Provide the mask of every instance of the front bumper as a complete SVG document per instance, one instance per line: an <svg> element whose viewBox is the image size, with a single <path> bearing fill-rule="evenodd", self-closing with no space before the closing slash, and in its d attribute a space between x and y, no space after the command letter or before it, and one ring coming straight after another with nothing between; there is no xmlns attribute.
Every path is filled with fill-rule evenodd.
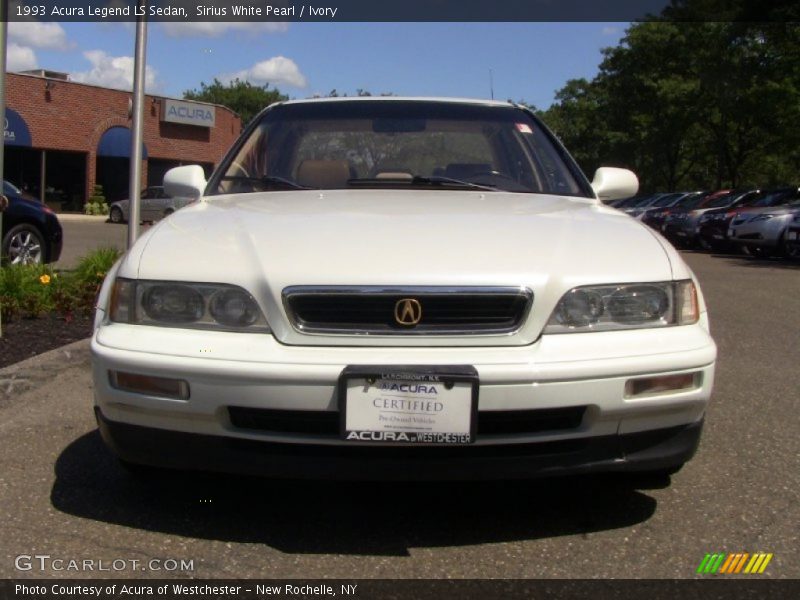
<svg viewBox="0 0 800 600"><path fill-rule="evenodd" d="M781 241L788 219L784 217L778 217L765 221L759 221L755 223L746 222L737 225L732 223L728 234L731 241L735 243L740 244L773 248L778 247Z"/></svg>
<svg viewBox="0 0 800 600"><path fill-rule="evenodd" d="M50 214L46 217L44 232L46 242L45 262L50 263L58 261L62 252L63 240L63 231L61 226L55 215Z"/></svg>
<svg viewBox="0 0 800 600"><path fill-rule="evenodd" d="M101 325L92 340L94 387L98 418L106 441L125 460L159 466L256 473L285 477L320 477L423 478L524 477L548 473L660 469L685 462L693 454L713 383L716 350L704 317L698 325L649 330L542 336L536 343L524 346L486 347L309 347L280 345L271 335L192 331L117 324ZM460 447L412 447L362 443L356 447L335 435L234 425L230 408L338 414L337 381L346 365L473 365L480 376L478 413L582 408L581 419L574 425L478 436L474 444ZM186 401L120 391L109 384L109 370L180 379L189 383L190 395ZM697 388L634 398L626 397L625 386L630 377L698 373Z"/></svg>
<svg viewBox="0 0 800 600"><path fill-rule="evenodd" d="M625 435L613 435L575 440L495 446L439 447L417 447L411 448L282 444L161 430L110 421L96 408L97 418L102 438L118 457L133 463L178 469L233 473L291 479L396 481L409 480L474 480L523 479L539 476L617 472L641 472L667 470L681 465L693 457L698 447L703 424L702 420L688 425Z"/></svg>
<svg viewBox="0 0 800 600"><path fill-rule="evenodd" d="M696 227L693 222L685 221L668 223L663 226L663 235L673 242L688 243L692 243L696 240L697 232Z"/></svg>

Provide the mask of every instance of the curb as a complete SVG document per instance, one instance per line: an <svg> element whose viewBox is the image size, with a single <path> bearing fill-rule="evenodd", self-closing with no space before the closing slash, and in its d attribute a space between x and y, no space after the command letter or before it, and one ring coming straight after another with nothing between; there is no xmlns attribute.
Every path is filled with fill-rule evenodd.
<svg viewBox="0 0 800 600"><path fill-rule="evenodd" d="M57 218L62 222L104 222L108 221L108 215L88 215L68 213L62 214L56 213Z"/></svg>
<svg viewBox="0 0 800 600"><path fill-rule="evenodd" d="M62 372L76 367L89 368L90 352L89 352L91 337L83 339L15 363L0 369L0 408L8 401L24 392L34 389L58 376Z"/></svg>

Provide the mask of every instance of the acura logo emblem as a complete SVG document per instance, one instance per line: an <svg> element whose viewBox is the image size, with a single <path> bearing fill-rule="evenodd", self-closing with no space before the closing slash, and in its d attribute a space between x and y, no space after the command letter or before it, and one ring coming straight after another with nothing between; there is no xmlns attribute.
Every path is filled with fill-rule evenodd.
<svg viewBox="0 0 800 600"><path fill-rule="evenodd" d="M394 316L397 323L401 325L412 326L418 324L422 317L422 307L418 300L411 298L406 298L397 301L395 305Z"/></svg>

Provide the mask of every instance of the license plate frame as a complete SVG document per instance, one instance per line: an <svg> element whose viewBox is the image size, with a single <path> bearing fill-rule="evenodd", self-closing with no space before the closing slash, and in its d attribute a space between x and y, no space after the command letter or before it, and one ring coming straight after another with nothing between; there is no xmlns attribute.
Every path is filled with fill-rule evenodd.
<svg viewBox="0 0 800 600"><path fill-rule="evenodd" d="M479 379L477 371L472 365L349 365L340 373L337 387L340 421L340 439L353 444L363 444L447 446L472 444L476 440L478 413ZM402 401L413 402L416 397L423 405L400 404L399 410L385 410L383 403L387 393ZM381 388L380 383L416 386L416 391ZM419 392L420 386L437 388L437 393L431 394ZM366 393L364 397L351 396L359 388ZM456 431L442 431L456 423ZM433 404L442 404L441 410L433 411ZM378 419L382 414L384 418L379 423Z"/></svg>

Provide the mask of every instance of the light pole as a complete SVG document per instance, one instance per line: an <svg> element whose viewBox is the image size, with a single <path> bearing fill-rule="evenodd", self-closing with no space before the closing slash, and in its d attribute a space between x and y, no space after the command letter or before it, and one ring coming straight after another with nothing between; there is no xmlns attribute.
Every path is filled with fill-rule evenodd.
<svg viewBox="0 0 800 600"><path fill-rule="evenodd" d="M132 108L132 127L130 161L129 197L130 201L129 208L127 247L131 247L137 239L139 232L141 196L141 170L142 153L144 98L147 34L147 23L145 14L148 0L139 0L138 4L140 8L136 23L135 54Z"/></svg>
<svg viewBox="0 0 800 600"><path fill-rule="evenodd" d="M6 63L7 47L6 43L7 39L7 16L8 2L0 2L0 123L5 123L5 106L6 102L5 95ZM4 127L2 143L0 141L0 181L3 185L3 189L0 192L0 196L4 195L4 157L5 135L5 127ZM2 222L3 214L2 212L5 207L0 205L0 240L2 240ZM0 307L0 338L2 335L2 307ZM0 204L4 204L4 200L0 200Z"/></svg>

